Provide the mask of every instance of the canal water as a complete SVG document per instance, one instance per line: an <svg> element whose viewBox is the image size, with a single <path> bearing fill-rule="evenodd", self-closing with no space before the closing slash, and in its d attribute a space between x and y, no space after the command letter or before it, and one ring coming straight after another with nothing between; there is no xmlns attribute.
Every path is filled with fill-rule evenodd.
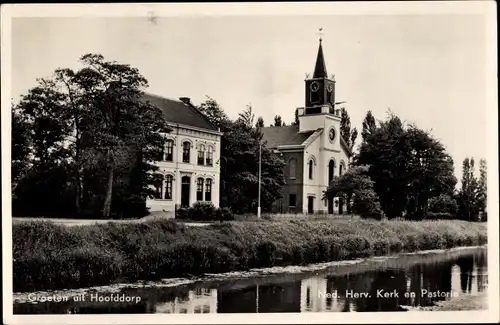
<svg viewBox="0 0 500 325"><path fill-rule="evenodd" d="M312 267L297 273L292 266L280 274L261 272L256 275L235 274L217 279L208 279L171 287L152 286L121 289L107 292L102 290L88 292L80 296L69 297L66 293L51 298L60 301L47 302L45 297L51 297L50 293L35 293L23 302L15 299L14 314L96 314L111 313L116 314L135 313L269 313L292 312L353 312L404 311L411 307L429 307L440 301L465 295L479 295L487 291L488 276L487 269L487 247L477 247L437 252L427 252L423 254L403 254L394 256L382 257L324 266L319 270Z"/></svg>

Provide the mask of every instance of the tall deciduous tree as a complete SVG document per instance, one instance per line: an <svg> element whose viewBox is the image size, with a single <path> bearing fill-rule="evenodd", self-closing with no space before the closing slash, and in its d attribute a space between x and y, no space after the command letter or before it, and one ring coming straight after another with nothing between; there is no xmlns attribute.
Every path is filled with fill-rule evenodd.
<svg viewBox="0 0 500 325"><path fill-rule="evenodd" d="M399 118L394 115L390 115L388 120L381 123L379 128L364 127L365 137L354 160L354 165L370 165L368 175L375 182L374 188L379 197L384 212L389 218L398 217L405 215L409 218L424 218L427 212L428 200L432 197L442 194L451 194L457 181L453 174L453 161L441 144L425 131L419 129L415 126L405 127ZM371 117L368 121L375 121Z"/></svg>
<svg viewBox="0 0 500 325"><path fill-rule="evenodd" d="M375 119L371 111L368 111L362 123L362 133L361 131L362 140L365 141L367 137L375 132L376 128L377 128Z"/></svg>
<svg viewBox="0 0 500 325"><path fill-rule="evenodd" d="M443 194L452 195L457 181L454 175L452 158L446 153L443 145L427 133L413 125L408 128L405 135L409 152L408 155L406 174L409 181L408 192L409 205L407 208L407 213L418 219L422 219L426 216L429 199Z"/></svg>
<svg viewBox="0 0 500 325"><path fill-rule="evenodd" d="M212 98L206 95L206 99L198 108L213 125L218 128L223 132L228 128L231 123L230 119L217 102Z"/></svg>
<svg viewBox="0 0 500 325"><path fill-rule="evenodd" d="M93 145L94 151L103 157L108 174L105 196L102 213L103 217L109 217L111 213L112 196L116 170L118 166L129 160L128 152L133 148L141 152L141 160L146 161L154 160L149 154L156 155L162 150L165 138L160 134L169 131L160 109L142 100L143 91L147 86L147 80L141 75L137 69L121 63L105 61L102 55L88 54L80 58L85 67L80 71L83 80L80 85L88 95L88 106L94 108L91 113L93 123L88 124L89 140Z"/></svg>
<svg viewBox="0 0 500 325"><path fill-rule="evenodd" d="M246 109L243 112L239 113L237 121L241 122L246 128L253 128L254 125L255 115L253 112L253 109L251 105L247 105Z"/></svg>
<svg viewBox="0 0 500 325"><path fill-rule="evenodd" d="M347 111L343 106L341 109L341 121L340 132L342 137L345 141L350 149L351 150L354 148L355 142L357 138L358 133L356 129L356 128L351 129L351 124L349 115Z"/></svg>
<svg viewBox="0 0 500 325"><path fill-rule="evenodd" d="M281 117L280 115L276 115L274 118L274 126L281 127L279 126L283 126L283 122Z"/></svg>
<svg viewBox="0 0 500 325"><path fill-rule="evenodd" d="M260 128L264 127L264 121L262 117L258 117L256 124L257 129L258 128Z"/></svg>
<svg viewBox="0 0 500 325"><path fill-rule="evenodd" d="M269 150L262 142L262 135L259 129L253 127L249 128L244 118L239 118L234 122L232 130L226 134L226 145L225 152L227 156L227 184L229 196L227 198L227 203L235 213L256 212L258 193L258 173L259 147L262 143L261 152L261 205L264 211L269 210L273 202L280 198L284 184L283 168L284 164L279 155Z"/></svg>
<svg viewBox="0 0 500 325"><path fill-rule="evenodd" d="M373 188L373 182L368 175L369 167L367 166L358 166L351 168L340 176L335 176L324 194L324 199L330 199L337 197L347 201L350 206L353 213L358 214L362 217L367 218L382 219L384 215L379 203L377 195Z"/></svg>
<svg viewBox="0 0 500 325"><path fill-rule="evenodd" d="M474 174L475 168L475 162L474 158L465 158L462 165L463 168L462 171L461 188L459 194L460 201L459 204L461 213L464 219L471 221L477 220L480 208L479 199L480 201L480 189L478 181Z"/></svg>
<svg viewBox="0 0 500 325"><path fill-rule="evenodd" d="M296 125L299 126L299 109L297 108L295 109L294 118L294 123L293 121L292 125Z"/></svg>
<svg viewBox="0 0 500 325"><path fill-rule="evenodd" d="M119 198L123 201L144 200L150 191L149 186L151 182L149 174L157 168L151 163L163 149L164 139L162 134L169 131L161 111L142 100L143 89L147 86L147 82L136 69L124 64L105 61L101 54L88 54L81 57L82 69L75 71L68 69L56 69L53 79L39 79L38 85L29 90L16 107L19 116L23 116L30 131L32 166L31 175L39 175L45 183L50 178L47 173L52 167L61 178L58 185L50 184L60 192L66 192L66 186L74 190L76 214L79 214L80 203L85 195L95 202L102 187L101 178L106 178L103 203L100 209L104 217L110 217L113 198L113 186L118 177L127 174L128 182L121 179L119 188L128 198ZM28 187L36 188L36 182L26 183ZM87 189L83 184L91 185ZM99 173L104 169L106 174ZM22 191L26 193L26 186Z"/></svg>
<svg viewBox="0 0 500 325"><path fill-rule="evenodd" d="M20 113L16 107L12 106L11 122L12 128L11 155L12 159L11 172L11 183L13 194L15 194L15 189L23 177L25 177L30 167L31 140L30 135L29 124L25 117Z"/></svg>
<svg viewBox="0 0 500 325"><path fill-rule="evenodd" d="M230 207L235 213L256 212L258 193L258 170L259 146L262 142L262 135L258 127L253 126L254 115L249 105L238 117L235 122L227 119L226 127L221 143L221 181L222 185L221 194L221 205ZM273 202L280 197L284 183L283 169L284 163L278 154L271 152L263 143L261 154L262 181L261 188L261 204L263 211L269 210ZM205 102L202 107L217 107L218 116L226 116L220 106L214 101L209 105ZM205 114L206 110L200 110Z"/></svg>
<svg viewBox="0 0 500 325"><path fill-rule="evenodd" d="M480 159L479 173L480 173L478 184L479 189L478 198L479 211L482 213L482 221L485 221L487 218L486 207L487 209L487 167L486 160L484 159Z"/></svg>

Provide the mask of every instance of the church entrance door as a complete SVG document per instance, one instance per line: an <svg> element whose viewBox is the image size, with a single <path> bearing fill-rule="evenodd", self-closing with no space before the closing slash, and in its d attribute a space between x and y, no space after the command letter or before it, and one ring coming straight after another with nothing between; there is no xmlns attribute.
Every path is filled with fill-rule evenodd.
<svg viewBox="0 0 500 325"><path fill-rule="evenodd" d="M181 207L185 208L189 207L190 203L190 177L188 176L183 176L181 182L182 180L181 189Z"/></svg>
<svg viewBox="0 0 500 325"><path fill-rule="evenodd" d="M308 198L308 213L310 214L314 213L314 197L310 196Z"/></svg>

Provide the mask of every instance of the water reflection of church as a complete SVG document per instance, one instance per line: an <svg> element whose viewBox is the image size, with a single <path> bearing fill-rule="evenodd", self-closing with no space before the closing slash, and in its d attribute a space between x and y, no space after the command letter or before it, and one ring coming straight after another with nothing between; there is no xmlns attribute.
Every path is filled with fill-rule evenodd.
<svg viewBox="0 0 500 325"><path fill-rule="evenodd" d="M266 284L242 286L237 289L232 285L215 289L196 288L183 297L178 297L174 300L156 305L156 313L262 313L297 312L335 312L392 311L401 310L401 306L428 306L439 300L447 298L431 298L421 294L421 289L426 289L430 292L456 292L460 294L472 294L486 290L487 284L487 270L486 256L473 257L467 256L442 263L420 263L404 268L399 267L372 270L355 274L332 275L328 277L316 276L300 280L278 279ZM384 298L377 298L377 289L383 289L388 292L397 292L400 297ZM353 298L345 297L346 290L361 293L370 293L370 298ZM405 297L405 292L415 292L414 296ZM326 294L336 292L340 295L336 297Z"/></svg>

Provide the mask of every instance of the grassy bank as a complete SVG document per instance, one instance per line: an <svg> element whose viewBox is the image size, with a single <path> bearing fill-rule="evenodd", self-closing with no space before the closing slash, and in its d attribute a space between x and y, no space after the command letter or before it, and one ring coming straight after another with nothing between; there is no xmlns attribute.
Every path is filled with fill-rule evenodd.
<svg viewBox="0 0 500 325"><path fill-rule="evenodd" d="M347 259L405 251L412 251L476 245L486 243L486 224L460 221L426 221L422 222L394 221L347 220L338 219L330 221L298 221L227 222L201 227L185 227L171 220L154 220L142 223L113 223L88 226L66 227L47 222L20 222L13 225L13 284L15 292L61 288L82 287L143 279L147 280L240 270L278 265L303 264Z"/></svg>
<svg viewBox="0 0 500 325"><path fill-rule="evenodd" d="M417 307L405 306L407 310L412 311L460 311L483 310L487 310L488 308L487 294L484 291L476 295L464 295L441 301L436 302L435 305L427 307Z"/></svg>

